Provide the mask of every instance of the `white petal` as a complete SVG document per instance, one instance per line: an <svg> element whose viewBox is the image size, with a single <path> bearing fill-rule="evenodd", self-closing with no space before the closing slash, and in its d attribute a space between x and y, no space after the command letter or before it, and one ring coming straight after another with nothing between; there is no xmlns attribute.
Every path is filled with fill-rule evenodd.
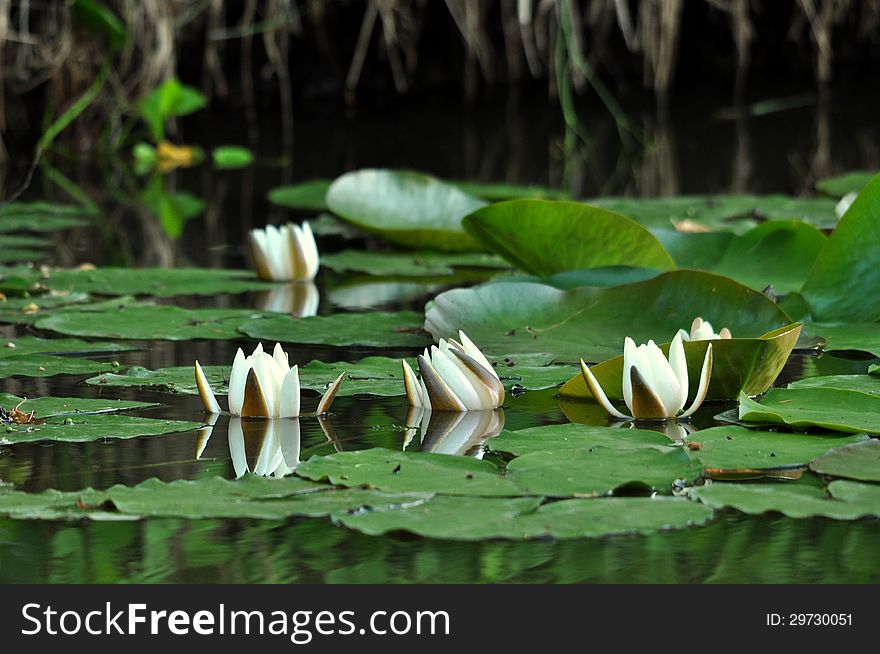
<svg viewBox="0 0 880 654"><path fill-rule="evenodd" d="M459 331L459 337L465 353L474 359L492 373L498 379L498 375L495 369L479 349L469 338L463 331Z"/></svg>
<svg viewBox="0 0 880 654"><path fill-rule="evenodd" d="M195 375L197 387L205 409L209 414L219 414L221 410L219 405L207 379L197 359L194 364L195 370Z"/></svg>
<svg viewBox="0 0 880 654"><path fill-rule="evenodd" d="M406 360L402 360L402 367L404 379L405 392L411 407L420 408L424 406L422 402L421 393L419 386L419 382L414 372Z"/></svg>
<svg viewBox="0 0 880 654"><path fill-rule="evenodd" d="M637 348L632 338L626 337L624 345L624 356L622 387L624 400L627 407L632 411L632 389L630 369L636 363L637 353Z"/></svg>
<svg viewBox="0 0 880 654"><path fill-rule="evenodd" d="M315 239L309 223L305 221L302 226L302 238L301 236L302 249L305 255L305 264L307 279L313 279L317 273L319 268L319 253Z"/></svg>
<svg viewBox="0 0 880 654"><path fill-rule="evenodd" d="M674 417L681 408L680 400L681 390L677 375L663 353L653 340L649 340L646 351L651 367L654 380L652 388L660 399L667 412L667 416Z"/></svg>
<svg viewBox="0 0 880 654"><path fill-rule="evenodd" d="M677 335L679 335L680 336L682 340L686 342L690 340L690 334L686 331L683 329L679 329Z"/></svg>
<svg viewBox="0 0 880 654"><path fill-rule="evenodd" d="M449 354L433 346L431 362L436 371L465 406L469 410L479 409L482 405L480 397L468 379L459 369Z"/></svg>
<svg viewBox="0 0 880 654"><path fill-rule="evenodd" d="M707 394L710 381L713 364L713 350L711 342L707 348L701 372L699 386L693 404L685 412L681 414L680 418L688 418L699 409Z"/></svg>
<svg viewBox="0 0 880 654"><path fill-rule="evenodd" d="M273 352L273 357L277 364L285 375L290 369L288 357L282 348L281 343L276 343Z"/></svg>
<svg viewBox="0 0 880 654"><path fill-rule="evenodd" d="M671 342L669 349L669 362L675 374L679 384L680 390L680 397L674 412L669 415L674 417L682 408L686 402L689 391L689 381L686 356L680 333Z"/></svg>
<svg viewBox="0 0 880 654"><path fill-rule="evenodd" d="M250 365L242 350L239 347L234 359L228 385L228 402L229 410L232 415L239 416L243 407L245 385Z"/></svg>
<svg viewBox="0 0 880 654"><path fill-rule="evenodd" d="M270 413L269 417L279 417L279 412L280 391L284 377L284 373L278 365L273 357L267 353L263 352L254 357L254 362L253 366L257 376Z"/></svg>
<svg viewBox="0 0 880 654"><path fill-rule="evenodd" d="M236 479L243 477L248 471L248 465L246 455L244 437L241 418L235 416L230 419L228 427L228 444Z"/></svg>
<svg viewBox="0 0 880 654"><path fill-rule="evenodd" d="M280 403L279 414L281 418L295 418L299 416L301 399L298 366L294 365L286 374L282 383L280 391Z"/></svg>
<svg viewBox="0 0 880 654"><path fill-rule="evenodd" d="M580 363L582 375L587 386L594 398L606 411L610 415L617 418L625 420L631 419L631 417L624 414L615 408L610 402L597 380L584 361L581 358Z"/></svg>

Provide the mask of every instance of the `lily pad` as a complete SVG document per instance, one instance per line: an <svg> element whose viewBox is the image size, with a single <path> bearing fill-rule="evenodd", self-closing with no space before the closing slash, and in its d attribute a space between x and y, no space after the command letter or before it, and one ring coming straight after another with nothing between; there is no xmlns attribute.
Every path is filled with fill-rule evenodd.
<svg viewBox="0 0 880 654"><path fill-rule="evenodd" d="M880 395L880 379L875 375L829 375L827 376L810 377L793 382L788 385L788 389L821 388L834 388L843 390L856 391L873 395Z"/></svg>
<svg viewBox="0 0 880 654"><path fill-rule="evenodd" d="M41 441L76 442L85 442L108 439L126 439L147 436L157 436L177 432L189 431L199 428L202 423L197 422L149 418L121 415L77 415L66 419L56 418L47 419L45 423L37 425L14 424L5 426L5 431L0 432L0 444L10 444Z"/></svg>
<svg viewBox="0 0 880 654"><path fill-rule="evenodd" d="M692 444L699 443L699 447L691 452L691 456L699 460L705 468L738 469L759 469L801 465L805 466L813 459L833 448L864 441L868 436L863 435L845 436L838 434L803 434L753 430L742 427L715 427L690 434L688 441Z"/></svg>
<svg viewBox="0 0 880 654"><path fill-rule="evenodd" d="M859 193L878 173L878 171L851 171L845 173L821 179L816 184L816 189L821 192L833 197L840 198L850 193Z"/></svg>
<svg viewBox="0 0 880 654"><path fill-rule="evenodd" d="M705 486L693 488L690 495L710 507L717 509L733 508L747 514L758 515L769 512L780 513L792 518L825 517L842 520L851 520L873 515L880 515L880 504L857 501L849 502L830 498L823 489L808 483L798 482L742 483L714 482Z"/></svg>
<svg viewBox="0 0 880 654"><path fill-rule="evenodd" d="M36 377L45 377L62 374L70 374L75 375L90 374L119 369L119 365L108 361L96 361L82 358L32 354L28 355L21 355L0 357L0 378L17 376Z"/></svg>
<svg viewBox="0 0 880 654"><path fill-rule="evenodd" d="M880 325L873 323L854 322L850 323L816 323L807 323L805 328L811 337L824 339L824 343L822 347L823 351L862 351L870 353L876 356L880 356Z"/></svg>
<svg viewBox="0 0 880 654"><path fill-rule="evenodd" d="M410 311L394 312L342 313L325 316L298 318L276 314L265 317L240 322L240 332L255 339L293 343L382 348L393 347L424 347L429 340L422 331L420 314Z"/></svg>
<svg viewBox="0 0 880 654"><path fill-rule="evenodd" d="M772 389L758 401L753 400L743 393L740 397L739 417L740 421L779 424L801 429L820 428L849 433L880 433L880 398L860 392L830 388L803 388L799 389Z"/></svg>
<svg viewBox="0 0 880 654"><path fill-rule="evenodd" d="M379 251L346 250L341 252L323 255L320 264L337 272L357 271L379 276L440 276L454 273L456 267L508 268L507 263L497 256L484 253L454 253L420 252L410 253Z"/></svg>
<svg viewBox="0 0 880 654"><path fill-rule="evenodd" d="M32 324L55 309L68 308L87 304L91 298L84 292L58 295L26 295L22 297L11 297L4 301L0 302L0 322L18 324ZM30 279L26 284L32 286Z"/></svg>
<svg viewBox="0 0 880 654"><path fill-rule="evenodd" d="M461 329L487 353L551 351L558 356L557 361L602 361L622 353L624 337L628 335L640 343L648 340L667 341L681 328L687 328L698 315L719 327L726 326L739 338L757 338L766 332L790 324L788 317L768 298L727 278L697 271L671 271L647 281L604 289L587 288L563 291L545 285L525 283L489 283L475 288L450 290L437 296L426 310L425 328L437 338L447 337Z"/></svg>
<svg viewBox="0 0 880 654"><path fill-rule="evenodd" d="M493 451L507 452L519 456L537 452L554 452L558 453L597 447L620 451L646 448L667 451L672 442L663 434L648 430L606 427L578 424L561 424L533 427L516 431L505 431L488 442L489 448Z"/></svg>
<svg viewBox="0 0 880 654"><path fill-rule="evenodd" d="M678 267L711 271L721 260L735 237L733 233L725 231L705 232L681 232L667 228L654 228L652 232L674 260Z"/></svg>
<svg viewBox="0 0 880 654"><path fill-rule="evenodd" d="M461 225L462 218L483 206L484 202L459 190L455 187L430 176L412 172L398 172L386 170L366 169L343 175L335 180L327 192L326 203L333 212L367 231L379 234L391 241L408 247L449 251L479 250L477 243L465 233Z"/></svg>
<svg viewBox="0 0 880 654"><path fill-rule="evenodd" d="M725 400L736 399L742 391L750 396L763 393L770 387L784 367L797 341L801 325L796 324L766 333L759 338L746 339L742 338L711 340L713 351L713 367L707 398L711 400ZM623 400L623 355L590 367L609 399ZM688 367L688 378L694 382L689 385L690 397L694 398L709 341L692 341L684 343ZM560 396L584 399L593 399L581 374L575 374L560 390ZM669 342L659 346L668 357Z"/></svg>
<svg viewBox="0 0 880 654"><path fill-rule="evenodd" d="M853 505L874 507L875 511L874 515L878 515L876 507L880 506L880 484L864 483L846 480L836 480L829 483L827 489L831 496L835 499L847 502Z"/></svg>
<svg viewBox="0 0 880 654"><path fill-rule="evenodd" d="M471 458L429 453L407 453L377 448L333 454L326 456L314 456L296 468L296 475L316 481L324 481L348 487L363 486L389 492L429 492L453 495L486 496L516 496L522 494L510 480L502 476L501 471L489 462Z"/></svg>
<svg viewBox="0 0 880 654"><path fill-rule="evenodd" d="M319 179L275 188L270 191L268 197L271 202L291 209L311 211L327 211L326 195L332 181L324 179Z"/></svg>
<svg viewBox="0 0 880 654"><path fill-rule="evenodd" d="M33 336L20 336L4 340L0 350L0 360L7 357L36 354L46 354L50 355L63 354L90 354L118 352L132 350L132 346L103 341L98 342L67 338L46 339Z"/></svg>
<svg viewBox="0 0 880 654"><path fill-rule="evenodd" d="M123 304L113 310L98 310L94 307L84 306L49 314L36 321L36 327L69 335L111 338L152 340L229 339L242 338L237 326L264 315L257 311L238 309L188 309L167 305L139 304L127 305Z"/></svg>
<svg viewBox="0 0 880 654"><path fill-rule="evenodd" d="M93 209L72 205L61 205L39 201L37 202L16 202L0 207L0 233L24 230L35 232L53 231L75 227L85 224L84 218L98 213Z"/></svg>
<svg viewBox="0 0 880 654"><path fill-rule="evenodd" d="M675 264L658 240L647 229L630 219L606 210L574 202L535 200L513 200L484 207L465 217L462 224L470 234L519 268L535 275L548 276L561 272L607 266L624 265L665 270L674 268Z"/></svg>
<svg viewBox="0 0 880 654"><path fill-rule="evenodd" d="M53 397L49 396L27 399L4 393L0 393L0 405L7 409L18 406L22 412L30 413L34 412L37 418L47 418L88 414L110 413L130 409L137 409L158 406L158 403L111 399L99 399L68 397Z"/></svg>
<svg viewBox="0 0 880 654"><path fill-rule="evenodd" d="M880 482L880 441L873 439L850 444L841 444L842 446L829 451L818 457L810 464L810 468L817 473L834 477L841 477L861 481Z"/></svg>
<svg viewBox="0 0 880 654"><path fill-rule="evenodd" d="M463 191L472 195L491 202L520 199L548 199L553 200L570 199L571 195L566 191L561 189L535 185L524 185L505 182L482 182L454 180L449 183Z"/></svg>
<svg viewBox="0 0 880 654"><path fill-rule="evenodd" d="M866 322L880 320L880 268L876 264L876 254L880 248L880 232L876 228L876 217L880 207L880 175L863 189L836 227L817 258L810 274L804 284L801 294L810 307L813 318L818 321L839 321Z"/></svg>
<svg viewBox="0 0 880 654"><path fill-rule="evenodd" d="M699 475L701 467L680 448L664 452L645 448L629 450L612 449L597 446L592 448L551 452L541 451L517 457L507 465L508 477L525 495L542 495L560 497L605 495L621 487L633 485L651 488L661 492L670 492L674 481L678 479L692 481Z"/></svg>

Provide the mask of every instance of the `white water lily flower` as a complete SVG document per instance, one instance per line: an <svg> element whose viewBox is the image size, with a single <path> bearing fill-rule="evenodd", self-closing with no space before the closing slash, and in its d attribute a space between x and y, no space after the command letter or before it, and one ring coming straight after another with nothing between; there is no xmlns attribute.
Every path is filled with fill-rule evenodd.
<svg viewBox="0 0 880 654"><path fill-rule="evenodd" d="M463 332L459 331L460 341L440 339L439 344L428 349L418 358L420 374L420 380L406 361L402 361L405 389L411 406L430 408L436 411L461 411L495 409L503 404L505 396L504 389L495 370L482 353Z"/></svg>
<svg viewBox="0 0 880 654"><path fill-rule="evenodd" d="M281 347L280 343L276 343L272 356L264 351L261 342L247 358L241 349L237 351L229 378L228 389L229 412L234 416L272 418L291 418L300 416L300 384L298 366L289 367L288 357ZM213 414L222 412L198 360L195 365L196 384L206 411ZM317 413L322 414L328 411L345 377L343 372L330 386L319 402Z"/></svg>
<svg viewBox="0 0 880 654"><path fill-rule="evenodd" d="M842 197L836 205L835 208L835 213L838 218L842 218L843 216L848 210L858 195L858 192L850 192Z"/></svg>
<svg viewBox="0 0 880 654"><path fill-rule="evenodd" d="M719 333L715 333L711 323L704 321L699 316L694 319L689 333L683 329L679 329L679 333L683 341L717 340L720 339L731 339L732 335L730 331L727 327L722 328Z"/></svg>
<svg viewBox="0 0 880 654"><path fill-rule="evenodd" d="M421 451L443 454L471 456L480 459L484 456L486 449L485 444L488 439L497 435L502 431L505 419L503 409L460 412L433 412L430 408L418 407L410 407L407 417L403 448L407 449L416 434L420 434Z"/></svg>
<svg viewBox="0 0 880 654"><path fill-rule="evenodd" d="M708 344L702 368L698 389L693 403L688 409L681 413L688 396L688 377L687 364L681 335L677 333L670 345L668 361L658 346L651 340L645 345L637 346L631 338L627 337L624 345L623 387L624 400L632 415L623 414L611 404L595 377L584 361L580 361L582 375L592 395L612 417L624 420L638 419L651 420L685 419L691 416L702 404L707 394L713 361L712 344Z"/></svg>
<svg viewBox="0 0 880 654"><path fill-rule="evenodd" d="M314 236L308 222L304 222L302 227L292 223L279 227L269 225L264 229L251 230L249 237L252 258L259 278L271 281L307 281L315 278L319 265L319 255Z"/></svg>

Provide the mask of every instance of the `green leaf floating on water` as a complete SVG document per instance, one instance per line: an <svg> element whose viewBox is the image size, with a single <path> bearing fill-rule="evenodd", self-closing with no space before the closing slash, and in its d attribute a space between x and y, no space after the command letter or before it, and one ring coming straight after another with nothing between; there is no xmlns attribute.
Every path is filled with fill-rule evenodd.
<svg viewBox="0 0 880 654"><path fill-rule="evenodd" d="M321 256L321 265L337 272L357 271L377 276L440 276L453 274L457 267L508 268L507 263L495 255L482 253L400 252L347 250Z"/></svg>
<svg viewBox="0 0 880 654"><path fill-rule="evenodd" d="M675 480L680 479L690 482L699 476L701 468L682 448L670 448L666 452L650 449L617 450L597 446L589 449L565 450L554 452L541 451L517 457L507 465L508 477L524 494L562 497L606 495L620 487L632 485L652 488L660 492L669 493Z"/></svg>
<svg viewBox="0 0 880 654"><path fill-rule="evenodd" d="M828 376L809 377L788 384L788 389L823 388L831 388L866 393L870 395L880 395L880 379L875 375L826 375Z"/></svg>
<svg viewBox="0 0 880 654"><path fill-rule="evenodd" d="M75 415L64 419L57 417L48 419L45 423L37 425L14 424L6 426L0 433L0 444L10 444L41 441L74 442L85 442L109 439L126 439L147 436L158 436L171 433L189 431L199 428L203 423L187 421L159 419L122 415ZM28 408L26 403L21 410Z"/></svg>
<svg viewBox="0 0 880 654"><path fill-rule="evenodd" d="M371 169L365 169L343 175L334 181L326 195L327 205L333 212L367 231L378 234L391 241L408 247L449 251L468 251L480 249L476 242L464 232L461 223L463 217L486 204L482 201L438 179L418 173Z"/></svg>
<svg viewBox="0 0 880 654"><path fill-rule="evenodd" d="M62 308L69 308L75 305L86 305L91 297L84 293L70 293L72 294L14 297L10 297L5 301L0 302L0 322L18 324L32 324L46 315L50 311ZM27 287L33 287L33 280L18 278Z"/></svg>
<svg viewBox="0 0 880 654"><path fill-rule="evenodd" d="M880 324L871 322L833 323L823 323L815 322L805 324L805 330L810 337L824 339L823 351L861 351L870 353L876 356L880 356Z"/></svg>
<svg viewBox="0 0 880 654"><path fill-rule="evenodd" d="M0 342L0 378L14 376L24 376L43 377L58 374L83 374L114 370L120 367L109 361L98 361L68 356L57 356L56 354L78 354L123 351L131 348L112 343L91 343L76 339L46 339L30 336L25 336Z"/></svg>
<svg viewBox="0 0 880 654"><path fill-rule="evenodd" d="M164 340L215 339L222 340L242 338L237 326L266 314L254 310L234 309L185 309L177 306L145 304L123 304L108 310L104 303L100 308L87 305L53 313L41 317L35 322L39 328L70 335L125 339Z"/></svg>
<svg viewBox="0 0 880 654"><path fill-rule="evenodd" d="M800 465L805 466L813 459L836 447L861 442L869 438L863 434L848 436L837 434L807 434L761 431L739 427L722 426L698 431L689 435L688 442L701 444L699 448L691 452L692 457L699 460L705 468L736 469L765 469Z"/></svg>
<svg viewBox="0 0 880 654"><path fill-rule="evenodd" d="M486 496L517 496L523 494L510 480L501 475L501 471L489 462L471 458L429 453L410 453L374 448L374 449L343 452L325 456L314 456L295 469L298 476L317 481L324 481L348 487L364 486L388 492L429 492L453 495Z"/></svg>
<svg viewBox="0 0 880 654"><path fill-rule="evenodd" d="M537 200L513 200L484 207L465 217L462 224L471 235L518 267L532 274L547 276L562 272L598 267L622 265L668 270L675 267L674 262L654 235L635 221L607 210L573 202Z"/></svg>
<svg viewBox="0 0 880 654"><path fill-rule="evenodd" d="M880 485L872 483L864 483L846 480L836 480L829 483L827 489L831 496L835 499L850 503L853 505L874 507L874 515L878 515L877 507L880 506Z"/></svg>
<svg viewBox="0 0 880 654"><path fill-rule="evenodd" d="M880 515L880 503L868 501L853 493L848 502L836 496L832 498L821 488L803 481L793 482L737 483L717 482L694 488L690 492L692 497L715 509L733 508L747 514L758 515L769 512L780 513L792 518L825 517L842 520L850 520Z"/></svg>
<svg viewBox="0 0 880 654"><path fill-rule="evenodd" d="M772 389L759 400L753 400L743 393L740 397L739 419L744 422L785 425L800 429L820 428L849 433L880 433L880 397L860 392L833 388L801 388L797 389Z"/></svg>
<svg viewBox="0 0 880 654"><path fill-rule="evenodd" d="M107 267L88 270L53 270L39 280L54 290L62 292L81 292L111 296L134 295L146 295L158 297L168 297L180 295L214 295L222 293L237 293L254 290L270 290L278 285L259 280L253 272L240 270L184 268L148 268L140 269Z"/></svg>
<svg viewBox="0 0 880 654"><path fill-rule="evenodd" d="M565 291L541 284L500 282L485 284L474 288L456 289L440 294L426 308L425 328L437 338L453 335L461 328L486 353L553 352L559 361L601 361L622 354L624 338L631 335L638 343L653 339L659 342L669 341L681 327L688 330L695 316L701 316L718 328L727 326L737 338L757 338L771 330L789 325L791 321L770 299L727 278L697 271L671 271L646 281L609 288L584 288Z"/></svg>
<svg viewBox="0 0 880 654"><path fill-rule="evenodd" d="M738 338L713 340L713 366L707 399L736 399L742 391L750 396L763 393L771 386L785 365L800 333L800 325L794 324L768 333L758 338ZM609 399L623 400L623 355L590 367ZM688 367L690 398L695 396L702 366L709 341L692 341L684 344ZM580 373L576 374L560 390L560 396L584 399L593 399ZM669 342L659 346L668 357Z"/></svg>
<svg viewBox="0 0 880 654"><path fill-rule="evenodd" d="M816 189L821 192L833 197L840 198L850 193L859 193L878 173L878 171L851 171L846 173L820 179L816 184Z"/></svg>
<svg viewBox="0 0 880 654"><path fill-rule="evenodd" d="M268 198L272 203L293 209L316 211L327 211L326 195L332 182L324 179L318 179L272 189L269 193Z"/></svg>
<svg viewBox="0 0 880 654"><path fill-rule="evenodd" d="M880 268L877 264L877 253L880 249L880 231L876 226L877 215L880 210L880 176L877 176L861 191L826 242L804 284L801 294L809 305L814 319L818 321L837 321L868 322L880 319Z"/></svg>
<svg viewBox="0 0 880 654"><path fill-rule="evenodd" d="M518 456L538 452L554 452L559 453L598 447L620 451L646 448L667 451L672 442L663 434L649 430L605 427L570 423L566 424L538 426L515 431L504 431L498 436L489 440L488 445L492 451L507 452Z"/></svg>
<svg viewBox="0 0 880 654"><path fill-rule="evenodd" d="M45 339L34 336L20 336L12 338L0 340L4 346L0 346L0 360L7 357L14 357L23 355L40 354L54 355L59 354L92 354L118 352L132 350L132 346L103 341L86 341L78 339L68 338Z"/></svg>
<svg viewBox="0 0 880 654"><path fill-rule="evenodd" d="M482 540L491 538L530 539L551 537L560 539L598 537L628 533L651 533L659 530L681 528L706 523L712 516L712 510L697 503L682 499L666 497L646 498L571 499L545 504L536 509L539 498L480 498L439 496L426 503L394 511L339 515L333 518L345 526L372 535L403 531L431 538L462 540Z"/></svg>
<svg viewBox="0 0 880 654"><path fill-rule="evenodd" d="M810 469L819 474L835 477L841 477L861 481L880 482L880 441L873 439L870 440L841 446L827 452L810 463Z"/></svg>
<svg viewBox="0 0 880 654"><path fill-rule="evenodd" d="M62 416L72 416L84 414L91 414L108 413L130 409L137 409L158 406L158 403L111 399L98 399L71 397L43 397L27 399L4 393L0 393L0 405L7 409L20 405L20 410L27 413L34 412L37 418L50 418Z"/></svg>
<svg viewBox="0 0 880 654"><path fill-rule="evenodd" d="M393 312L339 313L333 315L295 318L286 315L274 314L252 320L240 322L240 332L252 338L273 342L382 348L393 347L425 347L430 340L421 330L421 315L411 311Z"/></svg>

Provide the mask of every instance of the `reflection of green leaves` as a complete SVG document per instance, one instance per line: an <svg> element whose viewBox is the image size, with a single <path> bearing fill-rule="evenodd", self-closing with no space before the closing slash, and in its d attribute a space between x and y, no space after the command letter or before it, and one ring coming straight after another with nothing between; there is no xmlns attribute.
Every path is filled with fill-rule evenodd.
<svg viewBox="0 0 880 654"><path fill-rule="evenodd" d="M158 419L120 415L77 415L64 419L54 418L41 425L8 425L4 433L0 432L0 442L17 443L40 441L85 442L109 439L126 439L147 436L157 436L177 432L189 431L199 427L202 423L186 421Z"/></svg>
<svg viewBox="0 0 880 654"><path fill-rule="evenodd" d="M842 446L827 452L812 462L809 467L816 473L835 477L842 477L861 481L880 482L880 441L873 439L866 441Z"/></svg>
<svg viewBox="0 0 880 654"><path fill-rule="evenodd" d="M253 163L254 159L254 155L249 149L239 146L218 146L212 150L212 158L215 167L219 169L235 169L247 167Z"/></svg>
<svg viewBox="0 0 880 654"><path fill-rule="evenodd" d="M832 448L863 441L867 437L863 435L845 436L837 434L801 434L753 430L740 427L714 427L691 434L687 440L700 443L700 447L692 452L691 456L697 459L707 468L738 469L757 469L799 465L804 465Z"/></svg>
<svg viewBox="0 0 880 654"><path fill-rule="evenodd" d="M830 388L803 388L799 389L772 389L757 402L744 394L740 396L739 420L764 424L779 424L804 429L816 427L851 433L880 433L880 397L859 392Z"/></svg>
<svg viewBox="0 0 880 654"><path fill-rule="evenodd" d="M186 222L204 212L206 206L203 200L187 192L179 192L167 193L164 188L164 179L160 176L155 176L141 194L141 201L158 219L165 232L172 238L177 238L181 236Z"/></svg>
<svg viewBox="0 0 880 654"><path fill-rule="evenodd" d="M53 231L75 227L85 224L84 218L94 215L96 211L90 208L73 205L54 204L42 201L36 202L13 202L0 208L0 233L23 230L38 232Z"/></svg>
<svg viewBox="0 0 880 654"><path fill-rule="evenodd" d="M623 450L594 447L592 448L552 452L540 451L518 457L508 464L509 477L524 494L564 497L571 496L590 496L607 494L620 487L631 485L645 486L661 492L671 492L672 482L679 478L690 482L699 475L700 467L680 448L663 451L647 448Z"/></svg>
<svg viewBox="0 0 880 654"><path fill-rule="evenodd" d="M532 274L547 276L562 272L590 268L623 265L666 270L674 268L674 263L657 239L641 225L625 217L606 210L579 203L535 200L515 200L491 205L478 210L464 218L463 226L474 237L518 267Z"/></svg>
<svg viewBox="0 0 880 654"><path fill-rule="evenodd" d="M713 354L712 374L707 397L711 399L736 399L741 391L751 395L765 392L775 380L785 365L798 337L800 325L793 325L767 333L760 338L748 339L741 338L712 340ZM623 355L614 358L591 367L591 371L599 382L607 396L612 399L623 399ZM693 341L684 343L690 380L699 380L709 341ZM560 394L566 397L592 399L581 374L576 374L560 389ZM689 387L691 398L695 395L698 386L694 382ZM669 343L659 346L668 357Z"/></svg>
<svg viewBox="0 0 880 654"><path fill-rule="evenodd" d="M326 195L326 203L334 213L368 231L380 234L391 241L405 246L449 251L478 250L475 242L465 233L461 225L461 218L486 204L481 201L433 177L416 173L366 169L343 175L334 181Z"/></svg>
<svg viewBox="0 0 880 654"><path fill-rule="evenodd" d="M647 281L604 289L579 289L564 291L538 284L497 282L469 289L457 289L440 294L427 306L425 327L436 337L447 337L461 329L486 352L499 353L545 351L555 353L559 361L575 361L581 357L588 361L601 361L618 355L622 350L624 337L628 335L640 343L652 339L665 343L681 328L688 328L697 315L719 327L726 326L739 338L755 338L769 330L789 324L790 320L773 302L761 294L723 277L695 271L672 271Z"/></svg>
<svg viewBox="0 0 880 654"><path fill-rule="evenodd" d="M876 254L880 249L880 232L876 225L876 218L880 205L880 175L862 190L825 244L804 284L801 294L810 306L813 317L818 321L873 321L880 318L880 266L876 266Z"/></svg>
<svg viewBox="0 0 880 654"><path fill-rule="evenodd" d="M203 95L195 88L184 85L176 79L169 79L152 91L140 105L140 114L149 127L152 138L157 142L164 137L166 121L172 118L190 114L204 107L207 101Z"/></svg>
<svg viewBox="0 0 880 654"><path fill-rule="evenodd" d="M565 424L540 426L514 431L505 431L487 442L491 450L511 453L518 456L536 452L565 452L573 450L582 450L599 447L611 450L626 450L647 448L667 450L671 442L665 435L654 431L638 429L617 428L569 423Z"/></svg>
<svg viewBox="0 0 880 654"><path fill-rule="evenodd" d="M769 512L781 513L792 518L827 517L842 520L851 520L872 515L880 515L880 504L873 502L865 502L858 500L847 502L830 498L823 489L812 484L800 481L796 482L755 483L751 484L716 482L692 489L691 495L708 506L718 509L730 507L745 513L757 515Z"/></svg>

